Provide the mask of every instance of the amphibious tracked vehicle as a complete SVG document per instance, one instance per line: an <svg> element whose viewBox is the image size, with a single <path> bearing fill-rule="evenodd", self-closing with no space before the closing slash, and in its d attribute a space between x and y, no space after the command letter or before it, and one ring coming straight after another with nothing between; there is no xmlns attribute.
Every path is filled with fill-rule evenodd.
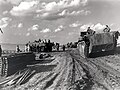
<svg viewBox="0 0 120 90"><path fill-rule="evenodd" d="M105 52L113 52L113 54L116 49L118 36L119 36L119 32L118 31L114 31L112 32L104 32L91 34L87 34L87 32L81 32L80 34L80 38L78 42L78 48L81 56L85 58L87 57L87 58L91 56L92 55L94 56L95 54Z"/></svg>
<svg viewBox="0 0 120 90"><path fill-rule="evenodd" d="M26 66L26 65L30 64L30 63L35 61L35 54L31 53L32 52L24 53L20 52L22 53L16 53L8 55L7 55L0 57L0 77L3 76L1 77L6 76L8 76L13 74L20 70L24 69Z"/></svg>

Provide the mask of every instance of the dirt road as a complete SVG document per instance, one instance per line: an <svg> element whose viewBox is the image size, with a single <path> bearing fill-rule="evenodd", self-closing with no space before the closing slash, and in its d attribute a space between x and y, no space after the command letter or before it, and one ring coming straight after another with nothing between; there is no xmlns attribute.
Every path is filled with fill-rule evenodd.
<svg viewBox="0 0 120 90"><path fill-rule="evenodd" d="M1 88L0 90L2 89L7 90L120 90L120 78L118 77L119 73L120 63L120 56L119 54L115 55L112 55L101 57L96 58L87 60L79 56L78 51L74 50L67 52L56 52L50 53L52 57L48 59L40 61L37 61L37 63L30 65L29 64L27 68L30 69L30 72L35 72L25 83L19 84L15 84L18 82L16 81L15 83L11 84L0 84ZM100 62L106 66L101 68L100 64L98 64L90 62L89 61L89 60L93 61L98 60L96 61L100 61L96 63L100 63ZM111 72L116 73L117 73L117 77L116 74L114 74L110 73L111 70L114 70ZM16 80L18 79L13 79ZM107 69L106 67L107 65Z"/></svg>

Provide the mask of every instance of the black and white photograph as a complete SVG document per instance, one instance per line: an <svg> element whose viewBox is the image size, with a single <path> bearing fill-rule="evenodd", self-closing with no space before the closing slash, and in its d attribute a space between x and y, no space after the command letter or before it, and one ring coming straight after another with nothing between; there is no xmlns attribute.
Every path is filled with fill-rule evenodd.
<svg viewBox="0 0 120 90"><path fill-rule="evenodd" d="M120 0L0 0L0 90L120 90Z"/></svg>

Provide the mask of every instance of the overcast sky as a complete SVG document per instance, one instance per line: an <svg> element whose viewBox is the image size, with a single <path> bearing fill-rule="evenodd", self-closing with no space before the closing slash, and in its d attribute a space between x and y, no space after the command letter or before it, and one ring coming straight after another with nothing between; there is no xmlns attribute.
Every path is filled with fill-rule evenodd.
<svg viewBox="0 0 120 90"><path fill-rule="evenodd" d="M2 33L4 34L0 33L0 42L3 43L25 43L29 41L37 40L40 38L45 39L51 39L51 40L56 42L65 43L71 41L77 41L79 34L80 31L84 31L89 25L93 29L97 31L102 30L105 26L107 23L111 29L112 30L120 30L120 0L0 0L0 26L4 32Z"/></svg>

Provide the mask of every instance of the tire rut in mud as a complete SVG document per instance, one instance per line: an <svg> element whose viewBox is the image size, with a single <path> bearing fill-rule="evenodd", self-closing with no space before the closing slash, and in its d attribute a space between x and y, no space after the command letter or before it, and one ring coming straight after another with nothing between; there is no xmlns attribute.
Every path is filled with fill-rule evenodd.
<svg viewBox="0 0 120 90"><path fill-rule="evenodd" d="M75 90L91 90L91 88L93 84L93 80L89 72L90 71L88 71L83 67L81 66L83 65L79 65L82 67L83 71L85 74L86 75L83 75L80 79L76 80L75 79L77 69L76 71L77 68L79 71L79 67L78 66L75 70L76 65L77 67L76 62L77 62L74 58L73 60L73 66L72 77L72 81L73 87L68 90L72 90L70 89ZM77 73L78 74L81 72ZM80 74L80 76L81 76L81 75Z"/></svg>
<svg viewBox="0 0 120 90"><path fill-rule="evenodd" d="M53 82L59 74L57 74L52 78L50 78L52 79L48 81L43 89L44 90L53 84Z"/></svg>
<svg viewBox="0 0 120 90"><path fill-rule="evenodd" d="M68 53L71 55L71 59L72 58L76 61L74 62L78 62L81 66L82 67L84 72L86 73L86 77L85 78L83 77L84 82L85 80L86 86L85 87L81 89L80 88L79 89L80 85L76 85L77 87L78 88L73 90L97 90L97 88L100 88L100 90L112 90L110 88L106 87L106 84L104 87L104 83L102 84L103 83L98 81L100 80L101 81L100 79L104 79L103 75L101 77L101 72L103 74L103 72L97 68L100 68L95 65L91 63L91 66L89 62L89 61L86 60L81 58L81 61L80 58L76 57L75 53L74 52L70 53L72 52ZM94 88L96 83L97 85L96 89L93 89L93 86ZM96 70L98 72L98 76L96 76ZM98 69L94 69L93 66L96 68ZM98 80L96 80L97 78Z"/></svg>

